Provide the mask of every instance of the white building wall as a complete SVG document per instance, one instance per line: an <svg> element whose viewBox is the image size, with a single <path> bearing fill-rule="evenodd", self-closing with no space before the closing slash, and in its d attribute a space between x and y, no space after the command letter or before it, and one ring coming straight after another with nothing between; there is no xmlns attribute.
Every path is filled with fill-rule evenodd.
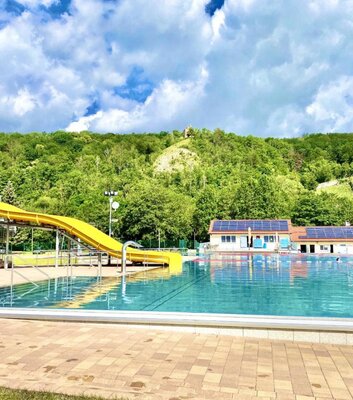
<svg viewBox="0 0 353 400"><path fill-rule="evenodd" d="M212 234L210 236L210 244L211 248L218 248L219 244L220 246L221 240L221 236Z"/></svg>
<svg viewBox="0 0 353 400"><path fill-rule="evenodd" d="M303 243L298 243L298 248L300 251L300 246L303 245L307 246L306 247L306 253L309 254L328 254L331 252L330 249L330 243L324 242L305 242ZM313 245L314 247L314 253L311 253L310 250Z"/></svg>
<svg viewBox="0 0 353 400"><path fill-rule="evenodd" d="M240 238L235 235L227 234L211 234L210 237L210 242L211 248L217 251L237 251L241 250L240 243ZM235 236L235 242L231 241L232 242L222 242L222 236Z"/></svg>
<svg viewBox="0 0 353 400"><path fill-rule="evenodd" d="M340 244L335 244L334 247L334 252L340 254L353 254L353 244L351 243L344 243Z"/></svg>
<svg viewBox="0 0 353 400"><path fill-rule="evenodd" d="M319 242L305 242L303 243L298 243L298 249L300 249L300 245L306 245L308 255L309 254L310 254L310 246L313 245L315 246L315 253L311 253L312 254L332 254L331 251L331 245L333 245L333 253L338 254L353 254L353 243L341 243Z"/></svg>
<svg viewBox="0 0 353 400"><path fill-rule="evenodd" d="M246 233L234 235L227 233L220 234L210 234L210 245L212 250L219 251L244 251L248 250L247 244L244 247L244 243L247 243L247 235ZM258 235L262 241L262 245L266 244L260 248L252 248L252 250L259 251L264 251L273 252L278 250L279 244L275 234L263 234L259 235L253 234L253 239L254 241ZM286 239L289 241L290 237L289 234L279 234L278 237L279 241L282 239ZM228 237L235 237L235 241L225 242L222 241L222 236ZM273 241L265 242L265 236L272 236L274 237Z"/></svg>
<svg viewBox="0 0 353 400"><path fill-rule="evenodd" d="M330 243L323 243L321 244L316 244L315 247L315 253L322 254L328 254L330 253L331 245Z"/></svg>

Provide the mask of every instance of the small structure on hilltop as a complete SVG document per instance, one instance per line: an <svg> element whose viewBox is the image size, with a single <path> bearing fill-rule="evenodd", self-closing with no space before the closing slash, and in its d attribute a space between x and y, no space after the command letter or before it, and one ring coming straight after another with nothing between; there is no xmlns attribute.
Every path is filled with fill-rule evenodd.
<svg viewBox="0 0 353 400"><path fill-rule="evenodd" d="M194 136L194 131L191 125L190 125L184 129L183 134L184 138L186 139Z"/></svg>

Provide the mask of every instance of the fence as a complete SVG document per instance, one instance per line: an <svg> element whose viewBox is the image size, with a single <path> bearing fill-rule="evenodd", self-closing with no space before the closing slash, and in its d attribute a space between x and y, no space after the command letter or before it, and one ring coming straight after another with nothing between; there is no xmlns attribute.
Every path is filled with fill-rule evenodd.
<svg viewBox="0 0 353 400"><path fill-rule="evenodd" d="M182 250L193 249L198 249L199 245L199 242L195 240L182 239L174 240L163 240L159 241L158 239L152 239L148 240L138 240L136 241L144 247L150 249L154 248L167 249L173 249L173 248Z"/></svg>

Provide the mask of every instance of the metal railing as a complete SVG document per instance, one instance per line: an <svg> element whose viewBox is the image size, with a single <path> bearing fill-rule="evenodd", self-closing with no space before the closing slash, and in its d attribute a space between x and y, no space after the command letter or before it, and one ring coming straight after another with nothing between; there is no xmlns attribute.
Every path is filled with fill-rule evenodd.
<svg viewBox="0 0 353 400"><path fill-rule="evenodd" d="M128 241L123 244L122 251L121 268L121 272L124 274L126 274L126 266L127 252L127 248L128 246L138 248L142 248L143 246L136 242L132 241Z"/></svg>

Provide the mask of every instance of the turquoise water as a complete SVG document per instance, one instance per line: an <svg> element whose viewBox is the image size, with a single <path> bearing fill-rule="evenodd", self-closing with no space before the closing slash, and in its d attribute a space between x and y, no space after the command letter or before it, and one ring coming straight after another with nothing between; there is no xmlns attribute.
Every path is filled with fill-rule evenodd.
<svg viewBox="0 0 353 400"><path fill-rule="evenodd" d="M118 278L103 278L101 282L95 278L82 277L70 279L66 278L39 282L38 289L30 284L15 285L12 294L9 287L0 288L0 307L73 308L104 310L132 310L238 314L331 317L353 317L353 257L342 257L338 262L334 256L296 255L260 255L238 255L228 256L214 255L191 262L184 263L181 271L170 274L168 269L140 272L136 275L122 280Z"/></svg>

